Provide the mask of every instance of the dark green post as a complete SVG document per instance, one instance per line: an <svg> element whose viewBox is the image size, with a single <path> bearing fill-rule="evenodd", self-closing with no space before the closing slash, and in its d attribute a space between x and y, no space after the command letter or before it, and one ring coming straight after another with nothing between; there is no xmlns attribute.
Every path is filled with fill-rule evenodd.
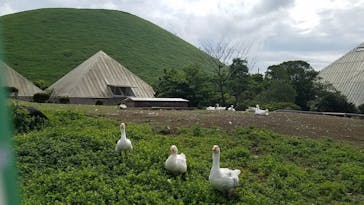
<svg viewBox="0 0 364 205"><path fill-rule="evenodd" d="M20 200L19 196L18 187L16 164L14 153L13 141L12 136L12 130L10 114L8 110L8 101L6 100L7 90L5 89L4 68L0 65L0 205L16 205L20 204ZM2 49L1 32L1 27L0 30L0 50ZM0 60L2 60L1 55Z"/></svg>

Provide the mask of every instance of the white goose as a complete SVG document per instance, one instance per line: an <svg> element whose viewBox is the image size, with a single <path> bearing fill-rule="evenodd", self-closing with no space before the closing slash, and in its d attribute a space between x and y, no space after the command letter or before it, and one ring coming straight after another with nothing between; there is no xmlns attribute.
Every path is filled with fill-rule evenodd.
<svg viewBox="0 0 364 205"><path fill-rule="evenodd" d="M228 111L236 111L234 107L234 105L231 105L228 109Z"/></svg>
<svg viewBox="0 0 364 205"><path fill-rule="evenodd" d="M170 172L175 175L183 174L186 173L187 170L186 157L183 153L179 154L178 155L178 150L176 146L174 145L172 145L170 149L171 154L170 155L165 162L165 168Z"/></svg>
<svg viewBox="0 0 364 205"><path fill-rule="evenodd" d="M130 140L126 138L125 125L126 124L122 123L120 124L121 134L121 138L117 141L115 150L117 151L115 152L119 152L123 151L126 152L128 150L132 150L133 148L132 144Z"/></svg>
<svg viewBox="0 0 364 205"><path fill-rule="evenodd" d="M264 110L261 110L258 104L257 103L255 111L255 115L265 115L265 116L269 115L269 110L268 109Z"/></svg>
<svg viewBox="0 0 364 205"><path fill-rule="evenodd" d="M214 188L218 190L223 192L227 192L229 198L232 194L235 187L239 185L239 179L238 175L242 172L241 171L237 169L233 170L226 168L220 168L220 150L219 146L215 145L214 145L212 151L213 149L213 164L210 172L209 179L210 182Z"/></svg>

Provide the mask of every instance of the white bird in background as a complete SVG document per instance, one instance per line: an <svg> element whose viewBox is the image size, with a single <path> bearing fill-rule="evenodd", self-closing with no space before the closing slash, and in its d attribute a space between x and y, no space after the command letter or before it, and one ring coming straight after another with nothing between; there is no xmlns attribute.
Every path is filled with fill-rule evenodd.
<svg viewBox="0 0 364 205"><path fill-rule="evenodd" d="M212 147L213 153L212 157L213 159L213 164L210 172L209 179L210 182L214 188L220 191L225 192L227 193L230 198L232 194L235 187L239 185L239 179L238 175L242 172L241 171L237 169L233 170L226 168L220 168L220 150L219 146L215 145Z"/></svg>
<svg viewBox="0 0 364 205"><path fill-rule="evenodd" d="M208 110L215 110L215 107L211 106L209 106L205 109Z"/></svg>
<svg viewBox="0 0 364 205"><path fill-rule="evenodd" d="M218 104L215 105L215 110L226 110L226 107L220 107L220 105Z"/></svg>
<svg viewBox="0 0 364 205"><path fill-rule="evenodd" d="M119 106L119 109L127 109L127 105L121 103Z"/></svg>
<svg viewBox="0 0 364 205"><path fill-rule="evenodd" d="M268 109L264 110L261 110L258 104L257 103L255 111L255 115L261 115L265 116L269 115L269 110Z"/></svg>
<svg viewBox="0 0 364 205"><path fill-rule="evenodd" d="M230 111L236 111L234 107L234 105L232 105L227 109Z"/></svg>
<svg viewBox="0 0 364 205"><path fill-rule="evenodd" d="M121 138L117 141L115 150L117 151L115 152L119 152L123 151L125 152L129 150L132 150L133 148L132 144L130 140L126 138L125 125L126 124L122 123L120 125L121 134Z"/></svg>
<svg viewBox="0 0 364 205"><path fill-rule="evenodd" d="M179 154L178 155L178 150L176 146L174 145L172 145L170 149L170 155L165 162L165 168L170 172L175 175L177 175L186 173L187 169L186 157L183 153Z"/></svg>

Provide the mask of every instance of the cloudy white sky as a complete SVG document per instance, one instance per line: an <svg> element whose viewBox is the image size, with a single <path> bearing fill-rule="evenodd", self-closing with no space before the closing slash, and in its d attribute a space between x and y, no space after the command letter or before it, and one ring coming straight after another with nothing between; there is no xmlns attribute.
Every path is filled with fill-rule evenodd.
<svg viewBox="0 0 364 205"><path fill-rule="evenodd" d="M148 20L177 35L197 47L201 47L201 42L225 40L245 45L249 47L248 59L252 62L253 71L264 71L267 66L280 63L289 60L304 60L310 63L316 70L320 70L356 46L364 41L364 0L236 0L105 0L101 1L96 0L0 0L0 16L26 10L42 8L67 7L76 8L99 8L119 10L128 12Z"/></svg>

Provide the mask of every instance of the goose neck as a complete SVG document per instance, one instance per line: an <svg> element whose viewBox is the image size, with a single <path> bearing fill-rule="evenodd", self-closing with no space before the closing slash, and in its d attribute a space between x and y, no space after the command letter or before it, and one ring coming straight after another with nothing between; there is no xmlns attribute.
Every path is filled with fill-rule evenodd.
<svg viewBox="0 0 364 205"><path fill-rule="evenodd" d="M213 168L218 168L216 169L220 168L219 161L220 163L220 153L213 153Z"/></svg>
<svg viewBox="0 0 364 205"><path fill-rule="evenodd" d="M125 141L126 137L125 128L123 128L125 129L121 128L121 139L124 139Z"/></svg>

